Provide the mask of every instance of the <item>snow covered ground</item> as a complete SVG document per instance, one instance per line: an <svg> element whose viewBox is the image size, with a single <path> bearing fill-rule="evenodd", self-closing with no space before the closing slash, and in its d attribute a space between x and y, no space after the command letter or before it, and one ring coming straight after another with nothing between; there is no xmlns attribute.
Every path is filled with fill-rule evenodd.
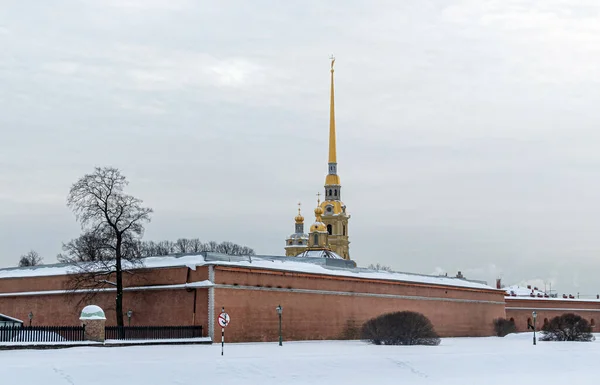
<svg viewBox="0 0 600 385"><path fill-rule="evenodd" d="M54 350L34 350L0 351L0 382L8 384L33 385L67 385L124 384L128 385L173 384L242 384L246 385L265 384L345 384L481 384L496 385L535 383L544 384L591 384L597 381L597 363L600 356L600 341L589 343L539 342L537 346L532 346L531 333L497 338L463 338L443 339L441 345L436 347L411 347L373 346L359 342L289 342L280 347L275 343L225 344L225 356L220 355L220 344L205 345L144 346L111 348L93 347L78 347Z"/></svg>

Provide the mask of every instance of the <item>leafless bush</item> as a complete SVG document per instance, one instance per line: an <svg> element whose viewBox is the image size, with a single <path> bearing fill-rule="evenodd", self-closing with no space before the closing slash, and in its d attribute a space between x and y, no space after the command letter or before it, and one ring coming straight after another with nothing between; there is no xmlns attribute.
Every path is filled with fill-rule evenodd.
<svg viewBox="0 0 600 385"><path fill-rule="evenodd" d="M497 318L499 319L494 319L493 323L495 332L498 337L503 337L507 335L512 333L516 333L517 330L515 325L514 320L508 320L504 318Z"/></svg>
<svg viewBox="0 0 600 385"><path fill-rule="evenodd" d="M439 345L440 339L429 319L420 313L408 311L397 312L382 315L368 321L363 325L361 335L362 339L370 342L376 345Z"/></svg>
<svg viewBox="0 0 600 385"><path fill-rule="evenodd" d="M592 333L592 328L588 321L580 316L573 313L566 313L553 318L542 327L542 336L539 340L548 341L582 341L587 342L592 341L595 339Z"/></svg>

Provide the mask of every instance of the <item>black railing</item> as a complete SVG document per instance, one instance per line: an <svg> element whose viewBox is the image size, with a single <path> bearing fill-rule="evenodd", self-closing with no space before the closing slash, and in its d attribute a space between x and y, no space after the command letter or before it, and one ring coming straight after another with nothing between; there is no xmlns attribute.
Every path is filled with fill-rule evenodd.
<svg viewBox="0 0 600 385"><path fill-rule="evenodd" d="M0 342L57 342L80 341L84 341L84 331L86 329L82 326L2 326L0 329Z"/></svg>
<svg viewBox="0 0 600 385"><path fill-rule="evenodd" d="M203 330L202 326L128 326L124 327L112 326L107 326L105 329L105 339L122 340L150 340L173 339L183 339L203 337Z"/></svg>

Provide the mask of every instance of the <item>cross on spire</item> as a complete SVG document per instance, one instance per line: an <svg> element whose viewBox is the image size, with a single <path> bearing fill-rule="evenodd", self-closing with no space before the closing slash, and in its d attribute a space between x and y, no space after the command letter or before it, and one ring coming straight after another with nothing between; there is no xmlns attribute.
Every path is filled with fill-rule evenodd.
<svg viewBox="0 0 600 385"><path fill-rule="evenodd" d="M320 195L321 195L319 191L316 195L317 195L318 199L318 204L320 204Z"/></svg>

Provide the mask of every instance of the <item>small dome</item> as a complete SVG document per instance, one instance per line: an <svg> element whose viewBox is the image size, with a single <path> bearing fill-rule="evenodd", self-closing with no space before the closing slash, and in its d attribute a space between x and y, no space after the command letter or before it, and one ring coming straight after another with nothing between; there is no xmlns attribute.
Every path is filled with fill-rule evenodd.
<svg viewBox="0 0 600 385"><path fill-rule="evenodd" d="M311 227L309 232L327 232L327 228L325 224L322 221L321 217L323 214L323 210L320 206L320 200L318 200L317 205L318 206L314 209L315 217L315 221Z"/></svg>
<svg viewBox="0 0 600 385"><path fill-rule="evenodd" d="M94 305L88 305L83 309L81 313L80 320L106 320L105 314L103 310L98 306Z"/></svg>
<svg viewBox="0 0 600 385"><path fill-rule="evenodd" d="M319 206L317 206L314 211L316 217L318 217L324 214L323 209Z"/></svg>
<svg viewBox="0 0 600 385"><path fill-rule="evenodd" d="M325 224L322 222L316 222L311 225L310 231L311 233L316 232L327 232L327 228Z"/></svg>
<svg viewBox="0 0 600 385"><path fill-rule="evenodd" d="M298 224L302 223L304 222L304 218L301 214L300 208L298 208L298 214L295 218L295 222Z"/></svg>

